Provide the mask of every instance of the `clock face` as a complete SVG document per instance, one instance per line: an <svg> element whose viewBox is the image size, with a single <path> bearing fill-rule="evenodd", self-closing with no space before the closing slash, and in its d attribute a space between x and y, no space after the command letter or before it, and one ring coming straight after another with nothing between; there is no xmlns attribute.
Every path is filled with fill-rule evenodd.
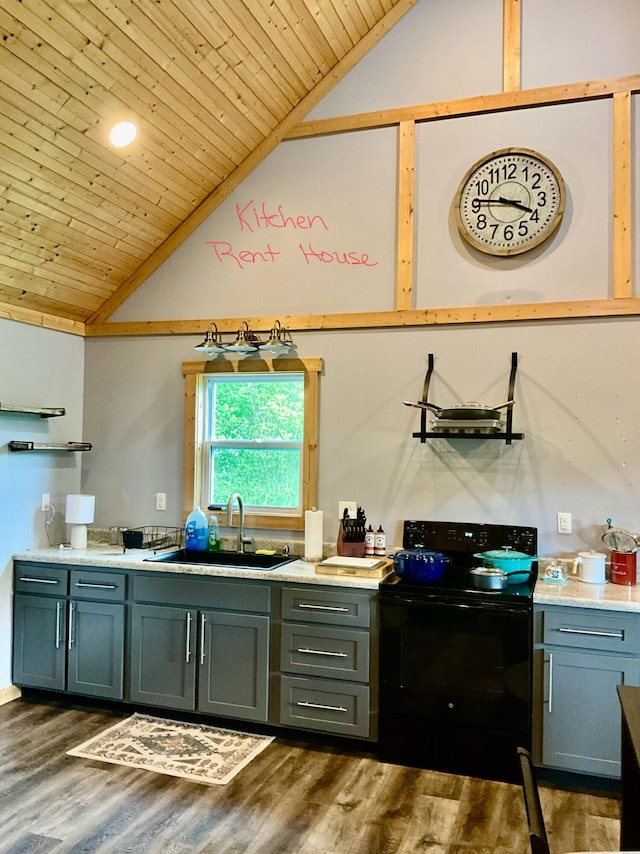
<svg viewBox="0 0 640 854"><path fill-rule="evenodd" d="M478 161L463 178L454 201L454 209L460 233L466 241L477 249L488 254L509 256L529 251L549 238L559 227L565 209L565 192L564 181L555 166L546 158L534 151L518 148L509 148L494 152Z"/></svg>

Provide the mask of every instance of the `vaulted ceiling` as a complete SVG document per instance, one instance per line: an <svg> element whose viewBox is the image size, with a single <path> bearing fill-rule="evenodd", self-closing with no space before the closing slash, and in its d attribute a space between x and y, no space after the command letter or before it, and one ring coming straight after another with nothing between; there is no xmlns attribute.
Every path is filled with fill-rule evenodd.
<svg viewBox="0 0 640 854"><path fill-rule="evenodd" d="M2 40L0 63L0 316L80 332L86 323L102 321L201 223L417 0L114 0L1 0L0 17ZM108 141L108 130L117 119L130 118L140 127L137 140L128 148L114 149Z"/></svg>

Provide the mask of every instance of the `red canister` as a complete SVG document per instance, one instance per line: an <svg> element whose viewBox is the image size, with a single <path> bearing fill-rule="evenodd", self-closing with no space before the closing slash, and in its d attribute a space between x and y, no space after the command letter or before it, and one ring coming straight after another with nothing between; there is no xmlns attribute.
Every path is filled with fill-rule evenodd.
<svg viewBox="0 0 640 854"><path fill-rule="evenodd" d="M636 585L637 577L637 552L623 552L611 551L611 581L615 584L631 586Z"/></svg>

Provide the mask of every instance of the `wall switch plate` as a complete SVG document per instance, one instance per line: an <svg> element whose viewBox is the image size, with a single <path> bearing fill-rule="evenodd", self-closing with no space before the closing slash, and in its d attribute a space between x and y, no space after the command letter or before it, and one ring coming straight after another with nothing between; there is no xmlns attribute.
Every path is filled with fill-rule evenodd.
<svg viewBox="0 0 640 854"><path fill-rule="evenodd" d="M158 492L160 493L156 493L156 510L161 511L166 511L166 493L162 493Z"/></svg>
<svg viewBox="0 0 640 854"><path fill-rule="evenodd" d="M572 530L572 518L570 512L557 512L557 532L561 534L570 534Z"/></svg>
<svg viewBox="0 0 640 854"><path fill-rule="evenodd" d="M50 505L50 494L44 492L41 496L41 506L40 510L45 513L49 509Z"/></svg>
<svg viewBox="0 0 640 854"><path fill-rule="evenodd" d="M343 517L344 510L347 509L349 517L355 519L357 516L357 501L338 501L338 519L342 519Z"/></svg>

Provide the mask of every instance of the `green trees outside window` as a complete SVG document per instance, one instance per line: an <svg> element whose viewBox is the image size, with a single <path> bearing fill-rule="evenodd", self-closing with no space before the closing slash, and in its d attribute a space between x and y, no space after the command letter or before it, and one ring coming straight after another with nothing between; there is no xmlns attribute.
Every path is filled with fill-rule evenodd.
<svg viewBox="0 0 640 854"><path fill-rule="evenodd" d="M225 504L233 491L240 491L246 506L277 510L301 508L302 497L302 460L304 429L304 376L301 372L273 375L212 375L207 377L205 429L208 492L210 504Z"/></svg>

